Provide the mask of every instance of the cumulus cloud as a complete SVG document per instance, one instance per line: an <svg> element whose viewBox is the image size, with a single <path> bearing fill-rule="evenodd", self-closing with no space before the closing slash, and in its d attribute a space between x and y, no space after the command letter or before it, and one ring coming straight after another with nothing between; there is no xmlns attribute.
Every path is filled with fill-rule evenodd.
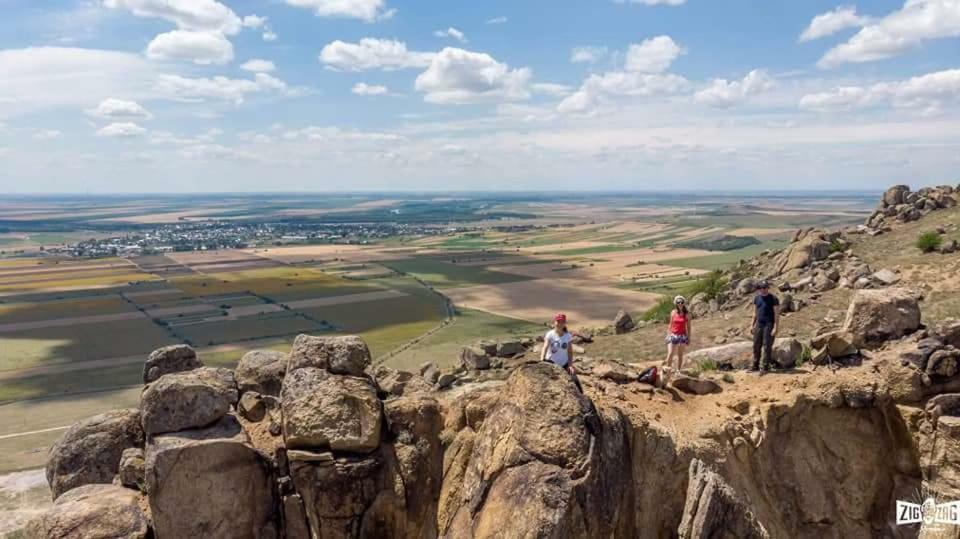
<svg viewBox="0 0 960 539"><path fill-rule="evenodd" d="M262 37L263 41L270 42L276 41L278 38L278 36L274 31L270 30L266 30L262 35Z"/></svg>
<svg viewBox="0 0 960 539"><path fill-rule="evenodd" d="M608 52L607 47L599 46L583 46L572 48L570 60L573 63L595 63L607 56Z"/></svg>
<svg viewBox="0 0 960 539"><path fill-rule="evenodd" d="M648 39L639 44L631 44L626 55L625 69L628 71L650 73L660 73L666 71L677 57L685 53L684 49L677 45L670 36L663 35Z"/></svg>
<svg viewBox="0 0 960 539"><path fill-rule="evenodd" d="M387 87L382 85L369 85L360 81L352 87L352 93L359 95L369 96L384 95L388 93L389 91Z"/></svg>
<svg viewBox="0 0 960 539"><path fill-rule="evenodd" d="M354 18L369 22L388 19L395 14L395 10L387 10L385 0L286 0L287 4L291 6L311 9L318 17L331 17Z"/></svg>
<svg viewBox="0 0 960 539"><path fill-rule="evenodd" d="M456 40L462 43L466 43L467 41L465 34L461 31L453 27L450 27L445 30L438 30L433 33L434 37L445 38L451 38Z"/></svg>
<svg viewBox="0 0 960 539"><path fill-rule="evenodd" d="M104 0L104 5L109 8L116 9L126 9L138 17L159 18L175 23L181 29L196 31L218 32L229 35L236 34L241 28L243 21L227 6L215 0Z"/></svg>
<svg viewBox="0 0 960 539"><path fill-rule="evenodd" d="M531 88L535 93L542 94L554 97L562 97L570 94L572 90L572 87L566 85L553 83L531 83Z"/></svg>
<svg viewBox="0 0 960 539"><path fill-rule="evenodd" d="M411 68L420 68L429 66L434 57L433 53L409 51L405 43L394 40L371 38L363 38L357 43L349 43L338 40L325 45L320 54L319 60L329 68L348 71L359 71L375 69L392 70Z"/></svg>
<svg viewBox="0 0 960 539"><path fill-rule="evenodd" d="M926 111L936 111L947 103L960 100L960 69L952 69L927 74L900 81L878 83L868 87L858 86L837 87L829 91L804 95L800 100L799 107L804 110L817 111L827 111L848 110L873 106L887 105L901 108L920 109Z"/></svg>
<svg viewBox="0 0 960 539"><path fill-rule="evenodd" d="M892 57L903 53L927 40L960 36L960 0L906 0L902 8L864 27L846 42L831 49L819 60L818 67L829 68L848 63L863 63Z"/></svg>
<svg viewBox="0 0 960 539"><path fill-rule="evenodd" d="M57 47L37 47L33 48L0 50L0 118L25 114L38 110L59 107L90 107L92 97L123 95L130 98L138 98L150 95L155 74L154 67L139 55L106 50Z"/></svg>
<svg viewBox="0 0 960 539"><path fill-rule="evenodd" d="M698 92L694 96L694 100L699 103L718 108L728 108L745 102L750 96L771 90L775 85L774 81L764 70L752 70L741 80L729 81L725 79L715 79L709 87Z"/></svg>
<svg viewBox="0 0 960 539"><path fill-rule="evenodd" d="M263 28L267 23L267 17L263 17L255 15L249 15L242 18L242 25L247 28L258 29Z"/></svg>
<svg viewBox="0 0 960 539"><path fill-rule="evenodd" d="M503 24L507 22L508 22L508 18L505 16L499 16L488 19L486 22L486 24L494 25L499 24Z"/></svg>
<svg viewBox="0 0 960 539"><path fill-rule="evenodd" d="M858 15L854 6L841 6L832 11L815 16L799 38L799 42L804 42L819 39L831 35L848 28L861 27L870 22L870 18L865 16Z"/></svg>
<svg viewBox="0 0 960 539"><path fill-rule="evenodd" d="M676 94L685 90L689 84L685 78L674 74L659 74L632 72L614 71L600 75L596 74L590 75L583 84L580 89L562 101L558 106L558 111L565 113L585 113L598 106L604 97L611 96L647 97Z"/></svg>
<svg viewBox="0 0 960 539"><path fill-rule="evenodd" d="M415 87L418 91L425 93L424 101L442 104L467 104L484 102L518 100L529 98L528 84L532 74L528 68L512 69L506 64L498 62L488 54L468 51L461 49L448 47L436 54L427 69L416 78Z"/></svg>
<svg viewBox="0 0 960 539"><path fill-rule="evenodd" d="M91 109L86 111L89 115L105 119L134 119L149 120L154 117L151 113L137 102L113 98L108 98L100 102L100 103L95 109Z"/></svg>
<svg viewBox="0 0 960 539"><path fill-rule="evenodd" d="M143 135L147 130L134 123L130 122L116 122L103 127L96 132L96 136L112 138L131 138Z"/></svg>
<svg viewBox="0 0 960 539"><path fill-rule="evenodd" d="M275 71L275 65L272 61L261 59L252 59L239 66L244 70L256 73L269 73Z"/></svg>
<svg viewBox="0 0 960 539"><path fill-rule="evenodd" d="M298 140L318 141L331 140L342 140L376 142L391 142L404 140L404 137L393 133L376 132L353 130L346 130L336 127L329 127L309 126L301 129L290 130L283 133L282 138L289 141Z"/></svg>
<svg viewBox="0 0 960 539"><path fill-rule="evenodd" d="M271 90L289 94L290 90L285 82L265 73L256 73L254 80L236 79L220 76L209 78L189 78L170 74L160 75L157 80L156 90L163 95L171 99L186 101L200 101L208 99L219 99L241 104L248 94L266 92Z"/></svg>
<svg viewBox="0 0 960 539"><path fill-rule="evenodd" d="M233 60L234 52L232 43L221 33L196 31L176 30L156 36L149 44L146 51L148 58L162 60L180 60L191 61L198 65L225 64Z"/></svg>

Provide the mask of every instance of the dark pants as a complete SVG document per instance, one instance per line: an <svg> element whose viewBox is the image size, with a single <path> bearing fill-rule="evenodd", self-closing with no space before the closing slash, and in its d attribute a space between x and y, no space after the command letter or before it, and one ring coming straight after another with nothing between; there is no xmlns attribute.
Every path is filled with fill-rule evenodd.
<svg viewBox="0 0 960 539"><path fill-rule="evenodd" d="M773 364L772 351L774 338L772 334L773 326L772 322L771 323L758 324L754 330L753 337L753 366L755 369L760 367L761 357L762 352L763 364L764 368L768 368Z"/></svg>

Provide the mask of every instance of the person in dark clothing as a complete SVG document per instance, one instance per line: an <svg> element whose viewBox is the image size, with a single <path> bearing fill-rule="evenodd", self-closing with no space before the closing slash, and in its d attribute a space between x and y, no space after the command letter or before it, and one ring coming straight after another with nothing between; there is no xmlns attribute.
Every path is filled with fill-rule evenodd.
<svg viewBox="0 0 960 539"><path fill-rule="evenodd" d="M772 361L772 350L778 329L779 317L779 299L769 291L769 284L765 281L761 281L758 286L758 292L754 299L754 314L752 323L753 339L753 364L751 370L756 371L761 368L761 356L763 372L769 371Z"/></svg>

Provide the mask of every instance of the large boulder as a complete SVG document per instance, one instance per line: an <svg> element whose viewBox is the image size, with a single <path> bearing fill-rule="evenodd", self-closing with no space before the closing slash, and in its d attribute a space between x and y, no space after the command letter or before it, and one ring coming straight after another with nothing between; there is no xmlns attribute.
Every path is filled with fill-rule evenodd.
<svg viewBox="0 0 960 539"><path fill-rule="evenodd" d="M144 450L138 447L136 448L128 448L122 454L118 472L118 478L121 485L132 489L139 490L145 489L145 463Z"/></svg>
<svg viewBox="0 0 960 539"><path fill-rule="evenodd" d="M144 365L142 377L144 384L148 384L167 374L192 370L203 366L194 349L187 345L180 344L164 347L156 350L149 355Z"/></svg>
<svg viewBox="0 0 960 539"><path fill-rule="evenodd" d="M240 394L250 390L264 395L279 396L288 361L289 355L278 351L262 350L256 350L247 353L241 358L235 371L236 380Z"/></svg>
<svg viewBox="0 0 960 539"><path fill-rule="evenodd" d="M484 370L490 368L490 357L485 352L483 348L475 347L462 347L460 354L460 363L463 368L467 370Z"/></svg>
<svg viewBox="0 0 960 539"><path fill-rule="evenodd" d="M857 347L868 347L877 345L887 340L899 338L918 329L921 323L921 315L917 299L911 291L903 288L891 287L891 288L872 290L860 290L856 292L850 303L842 329L854 335Z"/></svg>
<svg viewBox="0 0 960 539"><path fill-rule="evenodd" d="M826 259L830 253L830 244L827 233L819 230L809 230L778 256L777 273L781 274L792 270L806 267L814 262Z"/></svg>
<svg viewBox="0 0 960 539"><path fill-rule="evenodd" d="M148 385L141 396L142 419L144 430L148 435L204 427L220 420L238 400L236 385L233 372L227 369L204 368L185 372L165 375L158 380Z"/></svg>
<svg viewBox="0 0 960 539"><path fill-rule="evenodd" d="M365 375L365 370L371 363L371 358L369 350L365 342L357 336L318 337L301 334L295 339L287 367L289 372L300 368L309 367L324 369L334 374L349 375L361 377Z"/></svg>
<svg viewBox="0 0 960 539"><path fill-rule="evenodd" d="M939 340L945 344L960 348L960 320L952 319L945 319L936 325L933 333L937 335Z"/></svg>
<svg viewBox="0 0 960 539"><path fill-rule="evenodd" d="M896 185L887 189L882 196L882 206L896 206L904 203L906 195L910 192L909 186L905 185Z"/></svg>
<svg viewBox="0 0 960 539"><path fill-rule="evenodd" d="M440 537L635 537L635 514L625 493L633 488L625 464L628 460L621 416L613 414L607 423L598 418L589 400L578 391L571 378L561 369L542 363L521 366L511 374L492 410L488 411L475 436L462 439L449 467L449 474L457 479L456 484L444 483L440 501Z"/></svg>
<svg viewBox="0 0 960 539"><path fill-rule="evenodd" d="M272 528L274 501L268 462L250 445L249 438L233 415L227 415L213 426L152 437L146 448L146 483L156 537L253 538L265 537Z"/></svg>
<svg viewBox="0 0 960 539"><path fill-rule="evenodd" d="M55 499L70 490L83 485L99 483L110 483L118 472L122 454L127 448L142 447L144 440L144 434L141 427L140 414L137 409L121 409L97 415L73 425L64 434L51 448L46 465L46 478Z"/></svg>
<svg viewBox="0 0 960 539"><path fill-rule="evenodd" d="M150 520L141 507L142 500L139 492L118 486L102 484L89 484L73 489L57 499L51 508L29 523L26 528L26 536L32 539L84 539L111 538L142 539L150 536Z"/></svg>
<svg viewBox="0 0 960 539"><path fill-rule="evenodd" d="M621 334L629 332L635 328L635 323L630 315L624 310L620 310L615 317L613 322L613 326L616 334Z"/></svg>
<svg viewBox="0 0 960 539"><path fill-rule="evenodd" d="M683 516L677 533L680 539L736 538L745 539L758 539L770 537L767 532L746 503L741 500L721 476L707 468L703 462L696 458L691 460L689 470L689 478Z"/></svg>
<svg viewBox="0 0 960 539"><path fill-rule="evenodd" d="M502 341L497 344L497 356L503 358L508 358L522 353L526 350L522 342L515 340L513 341Z"/></svg>
<svg viewBox="0 0 960 539"><path fill-rule="evenodd" d="M704 378L698 378L682 375L678 375L670 380L671 385L677 389L687 393L698 395L705 395L722 391L721 387L715 381Z"/></svg>
<svg viewBox="0 0 960 539"><path fill-rule="evenodd" d="M724 345L696 350L685 355L685 362L689 360L694 362L713 361L717 367L724 367L736 369L745 369L751 367L753 360L753 343L749 341L741 341ZM802 345L794 338L779 338L774 340L773 353L773 359L781 368L790 368L794 366L802 353Z"/></svg>
<svg viewBox="0 0 960 539"><path fill-rule="evenodd" d="M367 453L376 449L380 444L382 420L382 411L375 387L369 380L350 376L333 375L319 368L303 367L287 372L281 395L281 403L284 438L288 449L328 449L358 453Z"/></svg>
<svg viewBox="0 0 960 539"><path fill-rule="evenodd" d="M428 392L432 390L432 386L421 377L409 372L390 368L379 364L373 371L374 380L381 391L390 395L396 397L422 392Z"/></svg>

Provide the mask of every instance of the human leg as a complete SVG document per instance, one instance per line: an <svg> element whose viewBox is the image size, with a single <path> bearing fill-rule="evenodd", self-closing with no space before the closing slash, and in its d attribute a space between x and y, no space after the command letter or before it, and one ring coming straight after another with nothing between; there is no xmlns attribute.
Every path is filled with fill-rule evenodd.
<svg viewBox="0 0 960 539"><path fill-rule="evenodd" d="M762 326L759 325L753 328L753 361L751 370L757 371L760 367L761 354L763 343L763 333Z"/></svg>
<svg viewBox="0 0 960 539"><path fill-rule="evenodd" d="M763 327L763 369L769 369L773 363L773 343L774 339L772 332L773 327L772 324L765 324Z"/></svg>

